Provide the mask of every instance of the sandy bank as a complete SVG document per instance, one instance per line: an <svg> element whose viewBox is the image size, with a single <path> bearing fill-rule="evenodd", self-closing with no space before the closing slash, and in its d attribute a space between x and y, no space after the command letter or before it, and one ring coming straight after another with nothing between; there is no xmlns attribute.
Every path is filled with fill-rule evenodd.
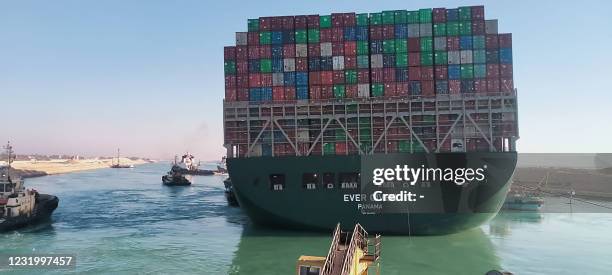
<svg viewBox="0 0 612 275"><path fill-rule="evenodd" d="M113 160L109 159L84 159L82 160L61 160L39 161L15 161L12 166L18 170L23 171L22 175L26 177L30 174L34 176L41 176L35 172L41 172L48 175L74 172L97 169L104 168L108 168L112 164ZM121 158L120 163L125 164L137 165L146 163L146 160L131 160L127 158Z"/></svg>

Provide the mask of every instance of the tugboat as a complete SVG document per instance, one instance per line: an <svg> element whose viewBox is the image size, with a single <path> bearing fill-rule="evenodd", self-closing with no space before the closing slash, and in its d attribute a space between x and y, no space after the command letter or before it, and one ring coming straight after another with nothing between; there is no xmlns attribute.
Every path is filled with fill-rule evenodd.
<svg viewBox="0 0 612 275"><path fill-rule="evenodd" d="M179 166L173 165L171 169L166 175L162 176L162 183L167 186L187 186L192 184L191 181L184 176L180 169L176 169Z"/></svg>
<svg viewBox="0 0 612 275"><path fill-rule="evenodd" d="M519 187L519 190L511 189L509 192L503 205L503 209L509 210L524 211L539 211L543 207L544 203L544 199L542 195L542 190L547 186L550 173L547 173L545 177L538 183L537 187L533 190L529 190L525 187Z"/></svg>
<svg viewBox="0 0 612 275"><path fill-rule="evenodd" d="M129 165L125 164L124 165L120 164L120 149L117 149L117 162L115 165L114 163L109 167L112 168L131 168L135 167L133 165Z"/></svg>
<svg viewBox="0 0 612 275"><path fill-rule="evenodd" d="M13 151L9 142L5 147L8 157L8 165L0 164L0 232L6 231L22 227L42 221L49 218L58 205L59 199L55 196L44 194L39 194L36 190L24 188L24 182L18 176L10 174L11 170L11 164L13 160Z"/></svg>
<svg viewBox="0 0 612 275"><path fill-rule="evenodd" d="M207 175L214 175L214 171L210 170L203 170L199 169L200 163L195 164L194 160L194 156L187 152L186 154L181 157L181 162L177 163L176 155L175 158L173 169L175 169L183 174L190 175L196 175L200 176Z"/></svg>

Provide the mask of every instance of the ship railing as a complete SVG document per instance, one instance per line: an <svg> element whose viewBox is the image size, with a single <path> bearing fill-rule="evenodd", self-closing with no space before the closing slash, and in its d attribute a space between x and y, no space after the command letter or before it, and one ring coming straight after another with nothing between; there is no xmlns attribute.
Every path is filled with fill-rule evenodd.
<svg viewBox="0 0 612 275"><path fill-rule="evenodd" d="M334 231L332 242L323 267L322 270L321 275L331 275L333 271L332 269L334 265L333 260L334 262L334 253L337 249L340 241L341 231L340 227L340 223L338 223Z"/></svg>
<svg viewBox="0 0 612 275"><path fill-rule="evenodd" d="M357 223L353 231L349 246L347 249L345 257L342 268L341 275L346 275L350 274L351 268L353 268L354 255L357 248L363 249L367 247L365 242L367 238L367 233L359 223Z"/></svg>

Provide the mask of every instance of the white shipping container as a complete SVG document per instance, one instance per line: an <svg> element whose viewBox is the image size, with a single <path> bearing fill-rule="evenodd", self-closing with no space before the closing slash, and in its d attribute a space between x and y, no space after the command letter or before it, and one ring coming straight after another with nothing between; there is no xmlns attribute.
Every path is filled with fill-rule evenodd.
<svg viewBox="0 0 612 275"><path fill-rule="evenodd" d="M291 72L295 71L295 58L285 58L283 62L284 64L284 71L287 72Z"/></svg>
<svg viewBox="0 0 612 275"><path fill-rule="evenodd" d="M344 70L344 56L335 56L332 58L333 66L333 70Z"/></svg>
<svg viewBox="0 0 612 275"><path fill-rule="evenodd" d="M435 51L446 51L447 42L447 38L445 37L435 37L434 40L434 47Z"/></svg>
<svg viewBox="0 0 612 275"><path fill-rule="evenodd" d="M472 50L464 50L460 51L460 60L461 64L471 64L473 63L473 59Z"/></svg>
<svg viewBox="0 0 612 275"><path fill-rule="evenodd" d="M461 58L461 56L460 51L448 51L448 64L460 64Z"/></svg>
<svg viewBox="0 0 612 275"><path fill-rule="evenodd" d="M320 43L321 55L322 56L332 56L332 43L330 42L323 42L325 43Z"/></svg>
<svg viewBox="0 0 612 275"><path fill-rule="evenodd" d="M247 41L248 41L247 37L247 33L245 32L236 32L236 45L238 46L247 45Z"/></svg>
<svg viewBox="0 0 612 275"><path fill-rule="evenodd" d="M297 137L297 141L300 142L308 142L309 140L309 130L307 129L298 129Z"/></svg>
<svg viewBox="0 0 612 275"><path fill-rule="evenodd" d="M307 49L307 44L296 44L296 57L307 57L308 50Z"/></svg>
<svg viewBox="0 0 612 275"><path fill-rule="evenodd" d="M451 152L464 152L465 150L464 142L463 139L451 139Z"/></svg>
<svg viewBox="0 0 612 275"><path fill-rule="evenodd" d="M273 86L283 86L284 84L284 75L281 71L281 73L274 73L272 74Z"/></svg>
<svg viewBox="0 0 612 275"><path fill-rule="evenodd" d="M420 24L408 24L407 33L408 37L412 38L419 37L420 35Z"/></svg>
<svg viewBox="0 0 612 275"><path fill-rule="evenodd" d="M358 97L366 98L370 96L370 84L358 84Z"/></svg>
<svg viewBox="0 0 612 275"><path fill-rule="evenodd" d="M262 145L260 144L255 144L253 147L253 148L250 153L250 156L262 156Z"/></svg>
<svg viewBox="0 0 612 275"><path fill-rule="evenodd" d="M371 67L374 68L383 68L383 55L381 54L372 54L371 57Z"/></svg>
<svg viewBox="0 0 612 275"><path fill-rule="evenodd" d="M497 34L498 32L498 21L497 19L494 19L490 20L485 20L485 33L488 34Z"/></svg>
<svg viewBox="0 0 612 275"><path fill-rule="evenodd" d="M433 25L430 23L421 23L419 29L419 36L422 37L428 37L432 36L433 32Z"/></svg>

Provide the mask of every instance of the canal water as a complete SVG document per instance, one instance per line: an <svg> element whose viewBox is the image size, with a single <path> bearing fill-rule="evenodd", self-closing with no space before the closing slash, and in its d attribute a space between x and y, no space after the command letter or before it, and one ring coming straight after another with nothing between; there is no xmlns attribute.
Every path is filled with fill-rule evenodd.
<svg viewBox="0 0 612 275"><path fill-rule="evenodd" d="M264 229L253 226L239 208L228 207L225 201L221 176L196 177L191 187L166 187L161 185L160 176L170 168L167 163L139 165L133 169L106 169L28 179L25 184L44 193L56 194L60 199L60 205L55 212L51 223L0 234L0 253L68 253L77 255L77 268L72 270L44 270L45 273L58 274L74 273L84 274L295 274L295 262L300 255L326 255L332 234L309 233ZM612 270L612 213L590 213L521 213L502 213L490 222L472 230L452 235L427 237L382 236L381 274L483 274L490 269L503 269L519 274L610 274ZM19 270L3 268L0 273L17 274L31 274L34 270ZM550 198L551 203L567 206L567 200ZM581 206L573 204L574 210Z"/></svg>

